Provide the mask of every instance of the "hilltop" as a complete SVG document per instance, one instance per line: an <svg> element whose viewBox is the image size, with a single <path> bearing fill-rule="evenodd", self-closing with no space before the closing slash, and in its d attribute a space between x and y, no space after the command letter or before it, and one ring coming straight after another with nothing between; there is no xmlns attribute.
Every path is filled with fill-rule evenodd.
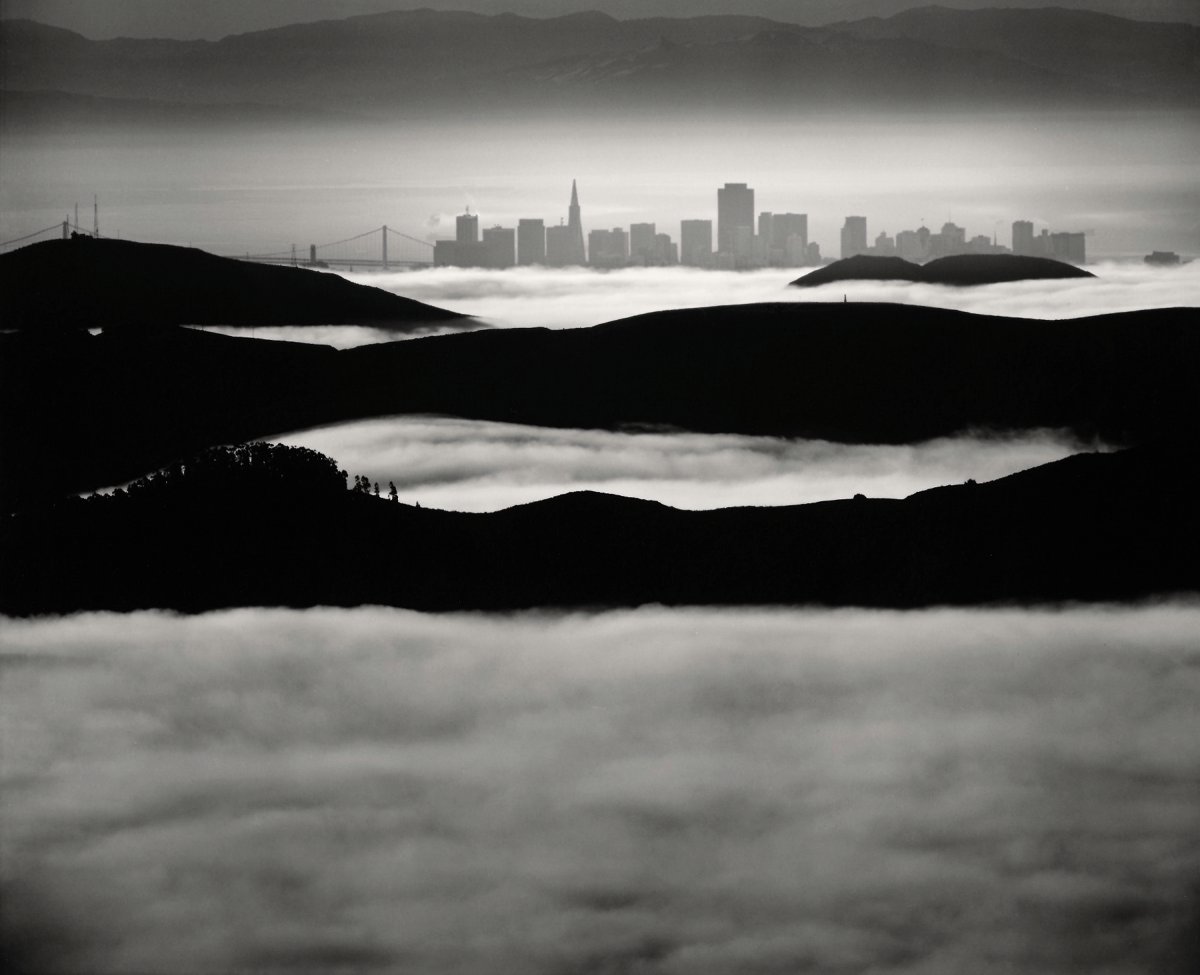
<svg viewBox="0 0 1200 975"><path fill-rule="evenodd" d="M682 511L659 504L584 492L488 514L464 514L416 508L342 488L346 475L325 457L290 449L285 478L271 477L269 452L258 450L233 463L189 462L113 497L78 500L0 520L0 612L11 614L162 608L196 612L236 606L392 605L430 611L677 605L811 604L889 607L1078 600L1129 600L1200 590L1200 506L1193 488L1200 466L1195 449L1147 449L1077 456L989 483L947 486L899 500L847 500L787 507Z"/></svg>
<svg viewBox="0 0 1200 975"><path fill-rule="evenodd" d="M847 281L901 281L959 286L969 286L1029 280L1077 278L1093 278L1093 274L1073 265L1046 258L1012 255L997 254L993 255L957 255L936 259L921 265L896 257L859 255L837 261L808 273L789 283L798 287L812 287Z"/></svg>
<svg viewBox="0 0 1200 975"><path fill-rule="evenodd" d="M9 508L50 496L122 482L207 445L258 438L345 420L402 414L428 413L533 425L618 430L645 426L866 443L912 443L975 429L1004 431L1052 428L1127 445L1200 433L1194 378L1200 370L1200 329L1192 309L1165 309L1056 321L993 317L918 306L835 302L760 304L652 313L588 329L486 329L336 351L327 347L229 337L180 328L0 336L0 484Z"/></svg>
<svg viewBox="0 0 1200 975"><path fill-rule="evenodd" d="M0 317L9 329L194 325L263 326L356 324L410 333L445 327L479 327L479 323L462 315L316 270L254 263L216 256L195 248L79 236L33 244L0 256L0 277L6 282L0 301Z"/></svg>

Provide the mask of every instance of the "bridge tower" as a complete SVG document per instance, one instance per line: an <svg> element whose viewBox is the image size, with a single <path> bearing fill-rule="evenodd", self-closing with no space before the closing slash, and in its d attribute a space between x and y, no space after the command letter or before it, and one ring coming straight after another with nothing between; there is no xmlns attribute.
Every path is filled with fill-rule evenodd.
<svg viewBox="0 0 1200 975"><path fill-rule="evenodd" d="M384 271L388 271L388 229L387 225L383 225L382 230L382 267Z"/></svg>

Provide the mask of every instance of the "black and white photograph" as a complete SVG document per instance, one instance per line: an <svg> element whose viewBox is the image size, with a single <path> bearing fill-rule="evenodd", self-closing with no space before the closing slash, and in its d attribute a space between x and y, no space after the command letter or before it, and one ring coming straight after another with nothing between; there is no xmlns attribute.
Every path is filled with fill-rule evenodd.
<svg viewBox="0 0 1200 975"><path fill-rule="evenodd" d="M0 965L18 975L1190 975L1200 963L1200 8L1194 0L0 0Z"/></svg>

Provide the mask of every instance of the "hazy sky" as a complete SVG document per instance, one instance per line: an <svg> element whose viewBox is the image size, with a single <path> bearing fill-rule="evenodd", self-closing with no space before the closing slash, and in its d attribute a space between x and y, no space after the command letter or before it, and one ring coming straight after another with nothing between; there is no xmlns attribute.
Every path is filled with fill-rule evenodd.
<svg viewBox="0 0 1200 975"><path fill-rule="evenodd" d="M726 182L748 182L756 191L756 210L809 213L809 235L827 255L838 256L838 235L846 214L866 214L869 236L952 220L973 234L996 235L1007 244L1012 220L1029 219L1055 230L1090 230L1089 255L1139 257L1155 248L1200 253L1200 190L1193 160L1200 156L1200 115L1140 113L957 116L837 117L801 108L787 115L676 118L666 130L661 121L560 117L498 121L255 128L244 130L60 132L4 140L0 147L0 241L50 226L99 193L103 233L153 241L190 244L219 253L278 251L341 239L384 224L424 239L453 234L453 217L469 205L485 227L533 216L552 224L565 217L572 178L578 178L585 230L653 221L678 240L680 219L716 217L716 189Z"/></svg>
<svg viewBox="0 0 1200 975"><path fill-rule="evenodd" d="M7 622L0 630L4 899L0 930L16 971L111 975L249 971L693 975L825 973L1187 975L1195 971L1200 817L1199 608L1182 604L1147 608L956 612L642 611L583 616L427 616L395 610L242 611L184 618L155 613Z"/></svg>

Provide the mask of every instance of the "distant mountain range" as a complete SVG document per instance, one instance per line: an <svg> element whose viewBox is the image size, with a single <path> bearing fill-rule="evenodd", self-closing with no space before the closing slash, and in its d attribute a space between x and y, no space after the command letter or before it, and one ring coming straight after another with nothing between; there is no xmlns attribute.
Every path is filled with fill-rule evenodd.
<svg viewBox="0 0 1200 975"><path fill-rule="evenodd" d="M1017 107L1194 107L1200 84L1200 28L1126 20L1096 13L1058 9L965 11L925 7L885 19L871 18L812 28L746 15L618 20L597 11L543 19L424 10L367 15L333 22L294 25L224 38L219 41L131 40L92 41L69 31L23 20L6 20L0 38L4 88L15 91L206 105L254 104L392 118L486 112L591 108L677 112L682 106L756 108L764 111L835 110L851 107Z"/></svg>
<svg viewBox="0 0 1200 975"><path fill-rule="evenodd" d="M905 10L928 5L928 0L412 0L256 0L152 0L6 0L0 7L0 17L30 19L73 30L91 38L146 37L217 40L227 35L313 21L335 19L413 7L546 17L597 9L618 18L700 16L739 13L806 26L820 26L843 20L890 16ZM1200 6L1193 0L941 0L940 6L975 10L992 7L1078 9L1149 21L1200 24Z"/></svg>

